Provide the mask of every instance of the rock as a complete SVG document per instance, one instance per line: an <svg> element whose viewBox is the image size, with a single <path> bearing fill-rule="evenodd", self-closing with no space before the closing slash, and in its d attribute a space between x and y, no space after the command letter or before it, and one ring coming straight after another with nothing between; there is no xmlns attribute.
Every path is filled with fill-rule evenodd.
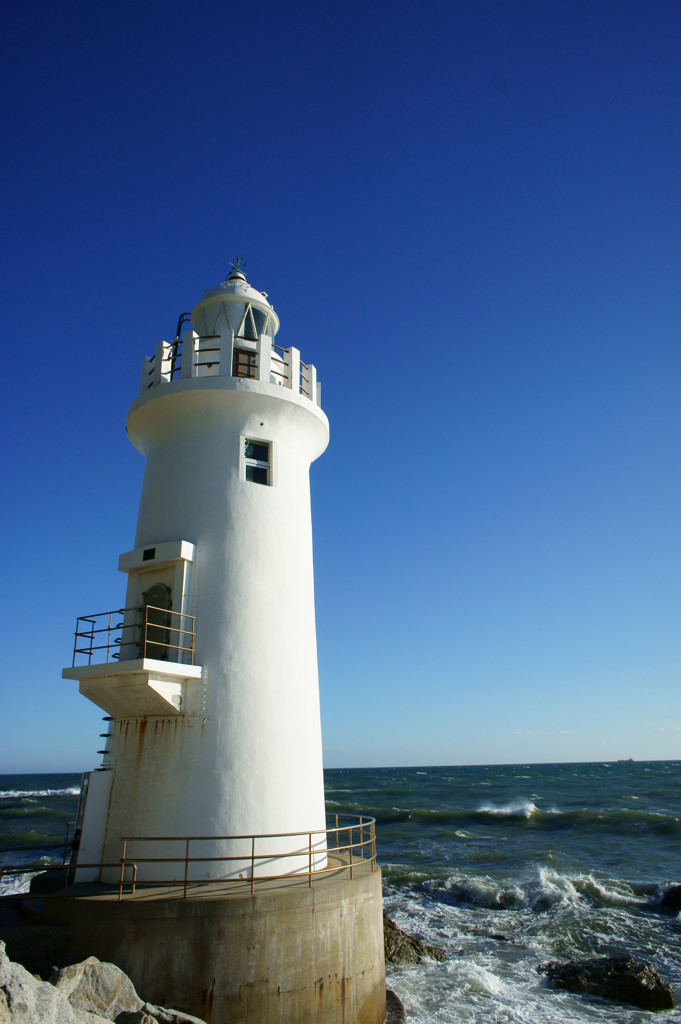
<svg viewBox="0 0 681 1024"><path fill-rule="evenodd" d="M34 977L23 967L8 958L4 942L0 941L0 1024L110 1024L114 1021L118 1024L206 1024L201 1019L182 1012L142 1002L129 978L116 966L91 957L81 963L56 971L48 983Z"/></svg>
<svg viewBox="0 0 681 1024"><path fill-rule="evenodd" d="M9 1021L13 1024L83 1024L83 1018L76 1013L64 996L50 984L36 979L22 966L11 961L7 956L4 942L0 940L0 1022Z"/></svg>
<svg viewBox="0 0 681 1024"><path fill-rule="evenodd" d="M65 997L74 1009L98 1014L113 1022L122 1011L132 1011L140 1009L143 1004L128 976L113 964L99 961L96 957L90 957L84 961L58 971L50 979L51 984Z"/></svg>
<svg viewBox="0 0 681 1024"><path fill-rule="evenodd" d="M206 1024L203 1020L183 1012L158 1006L146 1002L137 1011L123 1011L115 1017L116 1024Z"/></svg>
<svg viewBox="0 0 681 1024"><path fill-rule="evenodd" d="M400 999L393 991L388 989L386 992L386 1013L385 1024L407 1024L407 1019L404 1007Z"/></svg>
<svg viewBox="0 0 681 1024"><path fill-rule="evenodd" d="M663 891L659 902L659 906L667 910L677 911L681 910L681 885L677 884L668 887Z"/></svg>
<svg viewBox="0 0 681 1024"><path fill-rule="evenodd" d="M384 912L383 916L384 930L385 962L389 964L418 964L425 956L443 963L447 958L446 953L438 947L429 945L401 930L391 918Z"/></svg>
<svg viewBox="0 0 681 1024"><path fill-rule="evenodd" d="M7 996L4 989L0 988L0 1024L11 1024L11 1015L7 1000Z"/></svg>
<svg viewBox="0 0 681 1024"><path fill-rule="evenodd" d="M553 987L570 991L628 1003L644 1009L672 1009L675 1005L675 997L671 986L663 981L655 968L649 962L636 960L632 957L607 957L573 961L565 963L551 962L537 968L538 972L546 974L549 982Z"/></svg>

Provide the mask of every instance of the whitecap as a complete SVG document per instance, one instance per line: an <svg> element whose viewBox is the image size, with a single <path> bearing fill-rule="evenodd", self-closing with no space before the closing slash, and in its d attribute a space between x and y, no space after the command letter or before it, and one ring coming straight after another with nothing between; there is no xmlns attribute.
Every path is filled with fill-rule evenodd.
<svg viewBox="0 0 681 1024"><path fill-rule="evenodd" d="M467 990L469 994L482 994L497 996L503 993L506 987L500 978L490 970L471 961L461 963L460 968L456 972L459 989Z"/></svg>
<svg viewBox="0 0 681 1024"><path fill-rule="evenodd" d="M529 819L538 809L532 800L525 800L520 799L503 805L484 804L479 807L477 813L501 817L522 817Z"/></svg>
<svg viewBox="0 0 681 1024"><path fill-rule="evenodd" d="M64 789L25 790L14 790L0 791L0 799L21 799L37 797L56 796L76 796L80 794L80 787L69 787Z"/></svg>

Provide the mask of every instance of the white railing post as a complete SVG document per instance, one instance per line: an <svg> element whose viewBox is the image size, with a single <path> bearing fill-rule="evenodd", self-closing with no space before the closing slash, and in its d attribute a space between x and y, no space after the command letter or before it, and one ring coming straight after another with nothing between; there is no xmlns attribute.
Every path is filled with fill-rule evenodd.
<svg viewBox="0 0 681 1024"><path fill-rule="evenodd" d="M230 331L230 334L220 336L219 347L219 367L218 372L219 376L224 376L231 377L233 364L233 338Z"/></svg>
<svg viewBox="0 0 681 1024"><path fill-rule="evenodd" d="M164 348L165 342L161 341L156 345L153 372L151 380L152 384L156 385L160 384L162 367L164 354Z"/></svg>
<svg viewBox="0 0 681 1024"><path fill-rule="evenodd" d="M272 354L272 339L266 335L262 335L257 344L257 380L270 383Z"/></svg>
<svg viewBox="0 0 681 1024"><path fill-rule="evenodd" d="M144 357L142 367L140 383L140 394L144 394L148 386L151 382L151 369L153 365L153 356L151 357Z"/></svg>
<svg viewBox="0 0 681 1024"><path fill-rule="evenodd" d="M198 335L192 330L188 330L183 333L182 340L182 354L180 370L180 377L183 379L190 378L195 375L195 351Z"/></svg>
<svg viewBox="0 0 681 1024"><path fill-rule="evenodd" d="M173 344L163 341L162 344L163 352L161 366L161 379L167 382L171 380Z"/></svg>
<svg viewBox="0 0 681 1024"><path fill-rule="evenodd" d="M286 387L292 389L295 394L300 394L300 351L292 346L289 350L288 369L288 377L286 381Z"/></svg>
<svg viewBox="0 0 681 1024"><path fill-rule="evenodd" d="M317 398L317 373L316 368L313 364L309 364L308 369L308 375L309 379L308 388L308 396L313 403L316 404Z"/></svg>

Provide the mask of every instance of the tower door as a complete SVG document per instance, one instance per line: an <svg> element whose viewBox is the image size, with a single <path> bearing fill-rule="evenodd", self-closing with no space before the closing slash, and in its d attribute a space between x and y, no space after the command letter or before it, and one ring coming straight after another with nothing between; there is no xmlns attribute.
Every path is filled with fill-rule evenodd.
<svg viewBox="0 0 681 1024"><path fill-rule="evenodd" d="M171 588L161 583L156 583L142 594L141 622L140 627L141 635L140 639L141 657L169 660L170 646L173 642L171 638Z"/></svg>

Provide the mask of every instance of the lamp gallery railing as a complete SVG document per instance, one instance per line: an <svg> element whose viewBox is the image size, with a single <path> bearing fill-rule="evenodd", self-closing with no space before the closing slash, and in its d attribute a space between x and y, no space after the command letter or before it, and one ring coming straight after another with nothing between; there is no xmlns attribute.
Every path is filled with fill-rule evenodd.
<svg viewBox="0 0 681 1024"><path fill-rule="evenodd" d="M97 652L102 652L95 664L121 659L126 660L133 658L151 658L193 665L195 644L195 616L149 605L136 606L78 617L76 627L72 665L76 667L77 659L88 659L78 663L91 665Z"/></svg>
<svg viewBox="0 0 681 1024"><path fill-rule="evenodd" d="M130 896L135 894L139 864L178 864L182 876L171 883L182 886L182 898L186 898L190 887L221 883L241 888L246 885L251 895L264 883L306 879L309 888L316 879L346 871L351 879L358 867L369 864L372 873L376 866L375 818L360 815L336 814L327 816L327 829L302 832L222 836L124 836L120 862L119 899L124 898L125 876L129 870ZM247 880L228 875L199 880L189 879L190 865L201 863L229 864L235 862L250 865ZM171 857L132 856L128 844L141 843L181 843L184 847L182 855ZM258 866L276 860L306 857L307 867L275 874L257 873ZM249 846L249 852L201 855L200 844L207 842L238 843ZM291 840L291 849L266 849L267 841ZM169 881L144 878L144 886L169 885ZM314 866L321 854L328 858L325 868Z"/></svg>
<svg viewBox="0 0 681 1024"><path fill-rule="evenodd" d="M153 354L144 359L140 390L142 394L160 384L187 378L224 375L274 383L293 390L316 404L320 403L319 388L314 365L303 363L299 350L293 347L285 348L275 344L267 334L255 339L236 336L228 339L218 335L197 335L187 331L182 337L177 337L171 342L160 341Z"/></svg>

